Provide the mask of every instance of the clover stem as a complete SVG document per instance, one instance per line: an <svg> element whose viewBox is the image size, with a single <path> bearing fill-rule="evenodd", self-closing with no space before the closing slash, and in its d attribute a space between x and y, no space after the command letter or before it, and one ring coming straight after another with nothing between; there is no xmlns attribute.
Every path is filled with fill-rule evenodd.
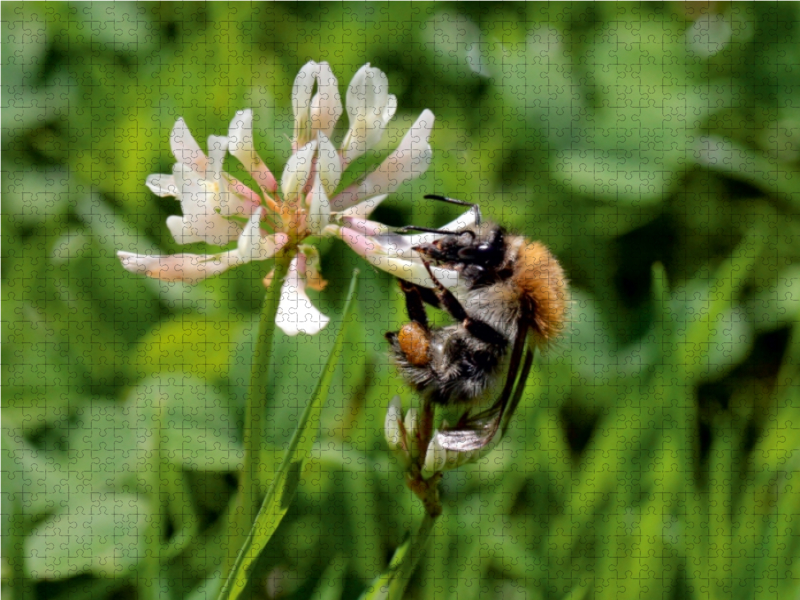
<svg viewBox="0 0 800 600"><path fill-rule="evenodd" d="M268 475L263 468L261 458L261 451L264 435L264 408L268 395L268 386L272 370L271 360L276 317L281 296L282 285L288 271L291 260L295 253L283 251L275 258L274 271L271 282L267 289L261 312L257 337L254 346L251 367L251 375L244 416L243 442L245 451L244 464L239 481L238 494L231 520L233 527L228 538L230 542L226 562L229 569L239 549L244 542L259 509L261 496L266 492Z"/></svg>

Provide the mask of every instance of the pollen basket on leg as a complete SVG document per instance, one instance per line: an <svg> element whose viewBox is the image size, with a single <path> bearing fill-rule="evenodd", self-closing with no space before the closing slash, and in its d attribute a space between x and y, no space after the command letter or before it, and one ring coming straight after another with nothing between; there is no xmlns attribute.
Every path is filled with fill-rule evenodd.
<svg viewBox="0 0 800 600"><path fill-rule="evenodd" d="M421 325L416 322L410 322L402 327L398 333L398 342L401 350L410 364L414 366L425 366L430 363L430 339L428 331Z"/></svg>

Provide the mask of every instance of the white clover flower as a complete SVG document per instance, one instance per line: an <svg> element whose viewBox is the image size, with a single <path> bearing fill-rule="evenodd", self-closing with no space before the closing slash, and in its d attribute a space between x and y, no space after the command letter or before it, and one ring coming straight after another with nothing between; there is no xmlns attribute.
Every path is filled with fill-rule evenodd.
<svg viewBox="0 0 800 600"><path fill-rule="evenodd" d="M419 474L424 479L429 479L438 473L457 468L465 464L478 461L487 455L498 443L502 436L497 436L486 446L473 450L455 450L447 447L446 434L458 431L448 426L447 421L442 422L441 429L434 429L426 447L420 447L420 411L416 408L409 408L404 417L400 397L396 396L390 401L385 417L384 430L388 446L394 452L408 465L419 458Z"/></svg>
<svg viewBox="0 0 800 600"><path fill-rule="evenodd" d="M207 156L191 135L183 119L178 120L170 136L171 150L177 161L171 175L150 175L145 183L157 195L179 198L183 214L167 218L167 226L179 245L200 242L219 247L235 243L235 247L218 253L153 256L121 251L117 254L126 270L162 280L193 283L247 262L274 258L280 252L293 256L282 289L276 324L289 335L318 333L329 320L313 306L305 291L307 286L321 290L325 283L320 274L318 250L301 242L309 236L336 235L344 239L340 225L366 219L379 203L402 184L426 172L432 156L429 140L434 120L432 112L425 109L394 152L385 159L378 168L342 191L338 189L344 170L353 159L380 143L386 126L396 111L396 98L388 93L388 77L378 69L365 64L354 76L347 93L350 129L338 150L329 138L344 111L335 76L327 63L311 62L300 69L293 86L294 133L291 152L279 184L254 147L251 110L237 111L226 136L209 136ZM237 159L257 184L257 192L222 170L227 152Z"/></svg>

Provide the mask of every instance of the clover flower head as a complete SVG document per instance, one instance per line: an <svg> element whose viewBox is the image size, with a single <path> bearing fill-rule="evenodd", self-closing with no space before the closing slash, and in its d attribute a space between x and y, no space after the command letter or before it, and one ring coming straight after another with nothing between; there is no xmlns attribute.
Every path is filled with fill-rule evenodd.
<svg viewBox="0 0 800 600"><path fill-rule="evenodd" d="M124 251L117 252L123 267L132 272L167 281L196 282L242 264L270 259L285 252L293 256L282 289L276 324L287 334L318 333L329 319L312 305L305 288L322 289L325 283L320 274L318 250L302 241L312 236L341 235L342 224L367 217L389 194L426 171L432 158L429 140L434 120L432 112L425 109L397 147L375 170L341 190L342 174L356 157L377 146L397 108L396 97L388 93L388 78L382 71L367 64L358 71L348 87L346 98L350 128L338 148L331 140L335 125L344 112L337 80L328 64L309 62L301 68L292 87L294 131L290 154L279 182L258 154L254 144L252 110L238 110L230 124L227 136L209 136L207 155L192 136L183 118L177 121L170 136L170 146L176 161L171 174L150 175L145 183L156 195L176 197L181 203L182 215L167 218L167 226L177 244L202 243L228 249L208 254L143 255ZM226 154L233 155L256 184L255 189L222 170Z"/></svg>
<svg viewBox="0 0 800 600"><path fill-rule="evenodd" d="M496 436L487 446L474 450L456 450L447 446L446 434L453 431L445 420L439 429L435 429L427 444L423 445L420 435L420 414L417 408L411 408L403 415L402 404L399 396L394 396L387 409L384 426L385 435L389 448L402 458L407 467L417 461L420 465L419 473L423 479L430 479L439 473L457 468L465 464L476 462L486 456L500 442L501 436Z"/></svg>

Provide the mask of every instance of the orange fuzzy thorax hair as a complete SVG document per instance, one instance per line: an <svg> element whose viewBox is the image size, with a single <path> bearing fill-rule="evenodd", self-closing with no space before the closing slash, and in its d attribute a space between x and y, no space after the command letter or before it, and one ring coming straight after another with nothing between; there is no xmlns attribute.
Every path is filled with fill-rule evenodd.
<svg viewBox="0 0 800 600"><path fill-rule="evenodd" d="M521 246L516 262L513 279L522 294L522 300L525 317L536 339L537 345L546 344L558 337L564 327L566 317L567 297L567 280L559 263L546 247L538 241Z"/></svg>

